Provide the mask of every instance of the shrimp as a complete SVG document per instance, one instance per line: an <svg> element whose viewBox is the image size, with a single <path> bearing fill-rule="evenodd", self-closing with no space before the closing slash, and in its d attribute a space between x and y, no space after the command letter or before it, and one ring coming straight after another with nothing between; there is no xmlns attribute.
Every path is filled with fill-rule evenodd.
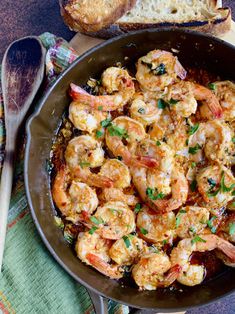
<svg viewBox="0 0 235 314"><path fill-rule="evenodd" d="M124 193L123 190L124 189L129 187L131 182L131 176L129 170L129 168L122 162L116 159L110 159L105 162L101 168L100 173L100 175L105 176L113 181L113 188L104 188L102 194L103 198L107 201L121 201L127 204L127 205L134 206L138 203L139 199L136 196Z"/></svg>
<svg viewBox="0 0 235 314"><path fill-rule="evenodd" d="M179 62L177 57L173 56L173 54L169 52L161 50L154 50L150 52L145 56L140 58L137 63L137 69L136 78L142 88L146 90L153 91L157 91L162 90L169 85L177 81L177 77L185 80L186 74L187 74L185 70Z"/></svg>
<svg viewBox="0 0 235 314"><path fill-rule="evenodd" d="M94 190L86 184L73 180L69 187L69 173L67 168L64 165L57 173L52 188L52 196L55 203L61 212L63 216L65 216L67 220L72 221L74 224L81 220L83 211L90 215L94 212L98 205L98 199L95 190Z"/></svg>
<svg viewBox="0 0 235 314"><path fill-rule="evenodd" d="M70 104L69 109L69 118L70 120L77 129L90 133L91 133L96 130L100 127L100 122L106 119L108 114L104 112L99 110L93 110L89 105L85 104L75 101L74 101Z"/></svg>
<svg viewBox="0 0 235 314"><path fill-rule="evenodd" d="M162 112L162 109L159 109L156 104L156 100L152 100L145 97L146 93L144 94L140 94L135 96L135 98L132 103L130 108L130 112L131 118L132 118L140 122L145 126L147 126L159 120L160 116Z"/></svg>
<svg viewBox="0 0 235 314"><path fill-rule="evenodd" d="M223 252L231 261L231 262L235 262L235 248L232 244L216 235L210 234L203 234L197 236L194 238L187 238L182 240L178 243L177 247L173 248L170 258L172 266L177 265L181 265L181 271L177 279L180 283L188 286L192 286L200 284L204 280L205 274L205 267L202 265L190 265L190 257L193 252L203 252L212 250L217 249Z"/></svg>
<svg viewBox="0 0 235 314"><path fill-rule="evenodd" d="M164 194L168 194L171 192L170 183L171 182L170 178L172 170L174 166L174 153L166 143L158 141L157 145L153 140L145 140L138 143L136 150L137 156L143 156L155 159L158 164L158 168L152 168L147 170L147 186L153 189L156 189Z"/></svg>
<svg viewBox="0 0 235 314"><path fill-rule="evenodd" d="M195 114L197 109L197 101L201 101L211 111L213 118L221 118L223 111L220 104L218 100L214 94L211 90L201 85L192 82L186 81L181 81L169 87L167 96L166 97L170 104L173 102L170 106L170 110L175 114L182 117L186 118L193 114Z"/></svg>
<svg viewBox="0 0 235 314"><path fill-rule="evenodd" d="M214 89L214 93L220 103L221 106L223 111L223 115L222 119L229 122L234 121L235 117L235 84L230 81L218 81L220 82L215 82L210 85L212 85ZM200 113L203 118L208 117L210 117L211 113L209 111L207 106L203 105L200 108Z"/></svg>
<svg viewBox="0 0 235 314"><path fill-rule="evenodd" d="M106 143L109 149L116 157L121 156L125 164L129 166L134 164L149 167L153 167L157 165L156 161L152 158L139 156L135 156L134 153L138 142L146 138L146 134L144 128L142 124L128 117L123 116L119 116L112 121L112 125L107 128L105 137Z"/></svg>
<svg viewBox="0 0 235 314"><path fill-rule="evenodd" d="M135 230L135 217L134 212L130 210L130 209L125 203L116 201L110 201L99 207L98 208L95 214L91 219L99 228L97 232L104 238L107 239L115 240L119 239Z"/></svg>
<svg viewBox="0 0 235 314"><path fill-rule="evenodd" d="M116 159L108 159L102 166L100 170L100 175L105 176L113 181L113 187L118 189L122 188L126 188L130 186L131 178L131 177L129 169L123 162Z"/></svg>
<svg viewBox="0 0 235 314"><path fill-rule="evenodd" d="M138 263L133 266L132 273L133 277L137 285L139 286L140 290L155 290L159 287L166 287L172 284L176 280L178 276L180 271L180 267L176 266L172 268L171 263L169 257L165 253L161 252L153 253L144 254L140 259Z"/></svg>
<svg viewBox="0 0 235 314"><path fill-rule="evenodd" d="M111 260L109 254L109 250L112 244L110 240L105 239L101 238L95 231L92 235L88 232L80 233L77 240L75 247L76 252L78 257L85 263L93 267L103 274L109 277L114 279L118 279L122 277L123 273L118 265L110 264Z"/></svg>
<svg viewBox="0 0 235 314"><path fill-rule="evenodd" d="M87 166L93 168L98 167L102 165L104 161L104 152L101 146L101 144L92 137L88 135L82 135L74 138L69 142L65 152L65 158L69 168L73 169L80 165L84 167Z"/></svg>
<svg viewBox="0 0 235 314"><path fill-rule="evenodd" d="M235 179L231 171L227 168L219 164L215 164L201 169L198 173L196 177L197 184L199 193L202 195L206 207L219 208L226 206L227 203L233 199L233 192L235 188Z"/></svg>
<svg viewBox="0 0 235 314"><path fill-rule="evenodd" d="M153 243L158 243L163 242L172 243L175 236L175 214L172 212L166 213L161 215L157 215L157 214L144 206L138 214L136 224L140 231L141 236L148 242Z"/></svg>
<svg viewBox="0 0 235 314"><path fill-rule="evenodd" d="M127 204L129 206L134 206L141 201L140 200L136 195L124 193L122 189L114 188L104 188L102 192L101 197L103 197L106 202L113 201L120 201Z"/></svg>
<svg viewBox="0 0 235 314"><path fill-rule="evenodd" d="M70 85L70 95L73 100L77 101L87 104L92 108L97 110L102 109L102 111L111 111L115 110L120 109L130 101L135 92L135 88L134 83L132 78L126 70L119 68L115 67L111 67L106 69L102 75L102 83L107 92L114 95L105 95L95 96L91 95L84 90L80 87L72 83Z"/></svg>
<svg viewBox="0 0 235 314"><path fill-rule="evenodd" d="M157 141L162 140L166 141L167 145L174 151L177 156L181 156L188 157L188 149L187 145L188 135L188 126L186 123L185 119L179 118L181 119L175 119L175 115L174 118L169 110L164 110L161 115L160 119L151 125L148 132L150 136L151 140Z"/></svg>
<svg viewBox="0 0 235 314"><path fill-rule="evenodd" d="M113 185L112 180L106 177L99 174L95 174L90 171L90 168L94 168L98 167L102 165L104 161L104 152L101 146L101 143L97 141L89 135L83 135L73 138L68 144L65 153L65 159L68 166L75 176L83 181L89 185L99 187L112 187Z"/></svg>
<svg viewBox="0 0 235 314"><path fill-rule="evenodd" d="M109 251L109 255L114 262L119 265L130 265L134 263L143 253L148 251L148 248L145 242L141 239L134 235L130 234L114 242L112 246Z"/></svg>
<svg viewBox="0 0 235 314"><path fill-rule="evenodd" d="M213 120L214 121L209 121L205 123L200 124L197 130L194 134L190 136L189 141L189 147L190 159L196 162L199 162L203 160L203 153L202 148L206 157L207 158L212 161L217 160L223 163L228 160L228 154L227 152L232 143L232 132L230 128L225 124L219 121Z"/></svg>
<svg viewBox="0 0 235 314"><path fill-rule="evenodd" d="M176 232L177 236L183 239L184 238L190 237L197 234L202 233L207 226L207 222L209 219L210 213L208 209L206 208L195 206L187 206L180 209L176 216Z"/></svg>
<svg viewBox="0 0 235 314"><path fill-rule="evenodd" d="M171 179L171 197L166 199L164 193L148 188L147 181L147 173L146 169L142 168L138 169L134 168L132 170L132 174L133 182L137 189L141 197L146 204L151 208L160 214L161 213L168 212L176 209L183 205L186 202L188 194L188 182L183 172L176 167L172 170Z"/></svg>

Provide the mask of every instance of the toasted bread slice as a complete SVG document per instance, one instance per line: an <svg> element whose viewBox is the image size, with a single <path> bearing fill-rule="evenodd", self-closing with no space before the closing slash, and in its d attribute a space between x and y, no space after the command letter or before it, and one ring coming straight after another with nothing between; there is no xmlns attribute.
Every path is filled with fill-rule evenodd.
<svg viewBox="0 0 235 314"><path fill-rule="evenodd" d="M104 14L104 9L110 1L100 0L95 2L92 7L92 12L96 11L95 6L99 7L98 13L93 18L93 24L88 25L88 19L83 16L82 21L79 20L75 10L73 12L74 3L79 2L81 6L83 2L87 4L94 1L87 0L83 1L73 0L67 0L67 5L64 5L62 11L65 21L73 30L82 32L89 35L107 38L122 34L134 30L152 28L157 28L169 26L177 28L182 27L218 35L225 33L231 28L231 10L228 8L220 8L222 0L177 0L141 0L125 2L125 12L123 16L115 21L112 25L108 26L119 14L121 14L117 4L122 1L112 1L112 10L108 10L109 14ZM80 16L84 9L80 10ZM104 22L104 15L107 17ZM97 22L99 16L101 20ZM111 11L116 12L111 14Z"/></svg>
<svg viewBox="0 0 235 314"><path fill-rule="evenodd" d="M165 26L184 27L195 29L200 31L209 32L215 34L223 34L231 28L231 10L228 8L218 8L222 1L212 0L163 0L165 1L157 0L137 0L136 5L115 23L120 30L126 32L130 30Z"/></svg>
<svg viewBox="0 0 235 314"><path fill-rule="evenodd" d="M60 0L61 12L65 22L72 30L83 32L95 32L113 23L117 20L132 8L135 4L137 0L94 0Z"/></svg>

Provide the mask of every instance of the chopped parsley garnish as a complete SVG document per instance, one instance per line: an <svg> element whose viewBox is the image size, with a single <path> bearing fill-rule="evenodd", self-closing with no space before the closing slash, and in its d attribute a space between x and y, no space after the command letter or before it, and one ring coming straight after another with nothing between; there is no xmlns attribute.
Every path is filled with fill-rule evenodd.
<svg viewBox="0 0 235 314"><path fill-rule="evenodd" d="M232 140L233 143L235 143L235 137L233 137Z"/></svg>
<svg viewBox="0 0 235 314"><path fill-rule="evenodd" d="M101 126L105 128L109 126L110 124L111 126L111 119L109 118L106 119L101 121L100 124Z"/></svg>
<svg viewBox="0 0 235 314"><path fill-rule="evenodd" d="M103 132L99 130L97 130L96 133L96 137L99 138L103 136Z"/></svg>
<svg viewBox="0 0 235 314"><path fill-rule="evenodd" d="M208 219L207 224L209 228L210 228L212 233L215 233L216 232L216 228L217 227L213 226L212 222L218 217L214 216L209 220Z"/></svg>
<svg viewBox="0 0 235 314"><path fill-rule="evenodd" d="M86 167L89 167L90 165L90 163L88 162L80 162L79 164L82 169Z"/></svg>
<svg viewBox="0 0 235 314"><path fill-rule="evenodd" d="M208 219L207 224L209 228L212 228L213 227L212 222L218 217L214 216L209 220Z"/></svg>
<svg viewBox="0 0 235 314"><path fill-rule="evenodd" d="M176 217L176 228L178 228L181 222L182 213L183 214L187 213L186 212L185 210L180 210Z"/></svg>
<svg viewBox="0 0 235 314"><path fill-rule="evenodd" d="M209 198L214 197L220 192L220 188L215 191L213 192L208 191L210 192L207 192L207 195Z"/></svg>
<svg viewBox="0 0 235 314"><path fill-rule="evenodd" d="M194 235L196 232L196 231L195 227L191 226L189 229L189 231L193 233Z"/></svg>
<svg viewBox="0 0 235 314"><path fill-rule="evenodd" d="M143 114L145 113L145 109L143 108L139 108L138 111L138 113Z"/></svg>
<svg viewBox="0 0 235 314"><path fill-rule="evenodd" d="M140 232L144 235L148 234L148 231L144 228L141 227L140 230Z"/></svg>
<svg viewBox="0 0 235 314"><path fill-rule="evenodd" d="M141 62L142 64L147 66L154 75L162 75L166 73L167 73L166 70L165 64L161 63L160 65L155 68L153 68L153 64L148 62L146 62L142 60Z"/></svg>
<svg viewBox="0 0 235 314"><path fill-rule="evenodd" d="M167 244L168 242L165 238L162 242L162 244L163 246Z"/></svg>
<svg viewBox="0 0 235 314"><path fill-rule="evenodd" d="M205 242L207 241L203 239L197 235L191 240L192 245L193 244L199 242L207 243Z"/></svg>
<svg viewBox="0 0 235 314"><path fill-rule="evenodd" d="M71 244L73 243L74 238L72 234L70 233L65 231L64 234L64 236L65 240Z"/></svg>
<svg viewBox="0 0 235 314"><path fill-rule="evenodd" d="M192 162L191 164L191 168L195 168L197 164L195 163L197 162Z"/></svg>
<svg viewBox="0 0 235 314"><path fill-rule="evenodd" d="M153 74L156 75L162 75L167 73L166 69L165 64L161 63L162 64L158 64L160 65L156 67L157 68L152 69Z"/></svg>
<svg viewBox="0 0 235 314"><path fill-rule="evenodd" d="M102 218L98 218L94 216L91 216L90 218L91 222L92 222L97 225L105 223L104 222Z"/></svg>
<svg viewBox="0 0 235 314"><path fill-rule="evenodd" d="M209 184L211 187L215 187L216 185L216 181L214 179L210 178L207 179L207 180Z"/></svg>
<svg viewBox="0 0 235 314"><path fill-rule="evenodd" d="M123 138L127 138L128 136L127 132L126 130L119 127L111 124L112 125L109 125L107 129L108 129L109 134L112 136L117 136Z"/></svg>
<svg viewBox="0 0 235 314"><path fill-rule="evenodd" d="M232 183L230 187L228 187L226 186L224 180L225 175L224 174L224 170L222 173L221 184L221 188L222 192L231 192L235 187L235 182L233 185Z"/></svg>
<svg viewBox="0 0 235 314"><path fill-rule="evenodd" d="M135 213L139 213L140 212L142 208L142 204L138 203L135 205L134 211Z"/></svg>
<svg viewBox="0 0 235 314"><path fill-rule="evenodd" d="M180 224L181 218L181 216L177 216L176 219L176 228L178 228Z"/></svg>
<svg viewBox="0 0 235 314"><path fill-rule="evenodd" d="M103 106L98 106L98 110L101 111L103 110Z"/></svg>
<svg viewBox="0 0 235 314"><path fill-rule="evenodd" d="M197 153L200 148L201 150L201 146L197 143L194 147L189 147L188 151L190 155L191 154L193 155Z"/></svg>
<svg viewBox="0 0 235 314"><path fill-rule="evenodd" d="M162 192L158 193L157 189L153 189L149 187L146 190L146 194L148 197L148 198L152 200L163 199L165 196Z"/></svg>
<svg viewBox="0 0 235 314"><path fill-rule="evenodd" d="M174 105L178 103L179 101L180 100L176 100L172 98L171 98L169 102L169 104Z"/></svg>
<svg viewBox="0 0 235 314"><path fill-rule="evenodd" d="M128 236L123 236L123 238L122 238L127 248L128 248L132 245L131 244L130 240Z"/></svg>
<svg viewBox="0 0 235 314"><path fill-rule="evenodd" d="M197 182L198 181L194 180L190 183L190 188L192 192L195 192L197 187Z"/></svg>
<svg viewBox="0 0 235 314"><path fill-rule="evenodd" d="M198 129L199 127L199 123L196 124L192 126L190 126L189 131L188 130L189 135L193 135Z"/></svg>
<svg viewBox="0 0 235 314"><path fill-rule="evenodd" d="M234 223L229 223L229 235L234 235L235 233L235 223L233 222Z"/></svg>
<svg viewBox="0 0 235 314"><path fill-rule="evenodd" d="M62 219L60 217L54 216L54 218L56 226L60 228L60 229L64 229L64 223Z"/></svg>
<svg viewBox="0 0 235 314"><path fill-rule="evenodd" d="M168 105L168 103L161 98L159 100L158 98L157 107L160 109L165 109Z"/></svg>
<svg viewBox="0 0 235 314"><path fill-rule="evenodd" d="M235 188L235 183L232 184L228 187L226 186L224 181L225 179L224 171L222 171L222 175L221 179L220 184L217 190L213 191L212 192L213 187L214 187L216 186L212 186L207 193L208 197L213 197L217 195L220 191L225 192L232 192L232 196L233 195L235 194L235 191L231 191ZM211 185L209 182L209 181L207 182Z"/></svg>
<svg viewBox="0 0 235 314"><path fill-rule="evenodd" d="M156 145L159 146L161 145L161 142L160 141L156 141Z"/></svg>
<svg viewBox="0 0 235 314"><path fill-rule="evenodd" d="M209 89L214 90L216 90L216 85L213 83L209 83L208 85Z"/></svg>
<svg viewBox="0 0 235 314"><path fill-rule="evenodd" d="M94 232L99 228L95 226L94 226L89 230L89 234L92 234L90 235L94 234Z"/></svg>

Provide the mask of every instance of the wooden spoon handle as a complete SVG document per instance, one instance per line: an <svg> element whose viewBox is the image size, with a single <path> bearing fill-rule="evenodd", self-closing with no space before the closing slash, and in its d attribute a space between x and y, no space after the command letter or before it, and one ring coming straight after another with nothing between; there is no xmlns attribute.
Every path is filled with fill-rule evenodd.
<svg viewBox="0 0 235 314"><path fill-rule="evenodd" d="M10 203L11 194L13 177L13 161L14 157L13 154L13 150L8 151L7 149L6 151L5 158L2 170L0 189L0 272L1 272L3 256L4 249L5 239L7 224L8 211Z"/></svg>

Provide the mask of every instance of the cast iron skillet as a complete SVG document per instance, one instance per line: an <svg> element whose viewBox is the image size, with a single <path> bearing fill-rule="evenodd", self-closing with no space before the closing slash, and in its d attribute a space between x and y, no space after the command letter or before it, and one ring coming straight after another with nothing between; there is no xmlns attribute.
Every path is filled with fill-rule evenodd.
<svg viewBox="0 0 235 314"><path fill-rule="evenodd" d="M172 48L179 50L178 58L184 66L189 65L207 69L218 74L224 79L235 79L235 47L222 41L209 36L190 31L165 29L163 30L146 30L130 33L107 41L92 49L77 59L60 77L43 98L37 110L29 120L27 126L27 140L25 162L25 181L27 196L33 218L40 235L48 249L54 257L67 272L80 283L98 294L137 308L154 309L155 311L168 312L184 310L211 302L232 292L235 287L235 269L229 269L221 275L201 285L189 288L183 287L181 291L176 290L138 291L134 288L121 286L117 281L109 279L91 268L80 262L64 239L61 232L54 224L54 209L50 191L49 176L46 170L46 162L49 158L53 139L58 129L63 112L70 102L67 92L71 82L81 85L86 83L89 77L98 77L103 70L119 61L124 65L133 65L137 58L156 48L168 50Z"/></svg>

